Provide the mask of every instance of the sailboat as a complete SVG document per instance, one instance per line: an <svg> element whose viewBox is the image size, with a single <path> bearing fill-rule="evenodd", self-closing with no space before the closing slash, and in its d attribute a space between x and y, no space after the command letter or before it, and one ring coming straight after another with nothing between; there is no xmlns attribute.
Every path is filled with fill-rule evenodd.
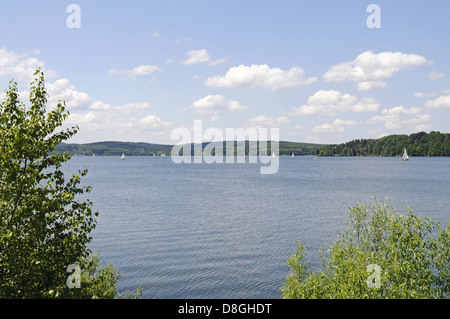
<svg viewBox="0 0 450 319"><path fill-rule="evenodd" d="M402 161L408 161L409 159L409 157L407 153L406 148L404 148L404 152L402 157Z"/></svg>
<svg viewBox="0 0 450 319"><path fill-rule="evenodd" d="M124 153L123 153L120 159L123 160L125 160L125 156Z"/></svg>
<svg viewBox="0 0 450 319"><path fill-rule="evenodd" d="M275 152L273 152L272 155L272 157L276 157Z"/></svg>
<svg viewBox="0 0 450 319"><path fill-rule="evenodd" d="M291 156L294 157L294 153L293 152Z"/></svg>

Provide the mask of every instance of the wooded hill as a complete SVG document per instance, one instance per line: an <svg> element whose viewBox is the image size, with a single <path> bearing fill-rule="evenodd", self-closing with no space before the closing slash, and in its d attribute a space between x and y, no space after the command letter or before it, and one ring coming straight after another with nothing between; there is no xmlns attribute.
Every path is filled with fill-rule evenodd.
<svg viewBox="0 0 450 319"><path fill-rule="evenodd" d="M336 145L327 145L320 148L318 155L323 156L401 156L405 147L409 156L450 156L450 134L437 131L433 131L429 133L420 132L409 135L391 135L383 137L379 139L364 139L354 140L349 142Z"/></svg>
<svg viewBox="0 0 450 319"><path fill-rule="evenodd" d="M72 144L62 143L56 148L56 152L62 153L67 152L74 155L97 156L119 156L123 153L128 156L155 156L166 155L170 157L173 145L126 142L108 141L110 142L100 142L84 144ZM304 155L316 155L319 149L325 145L321 144L317 144L290 142L279 141L279 156L290 155L293 153L297 156ZM251 145L247 140L245 143L245 155L249 155L249 148ZM238 147L241 143L234 142L234 154L237 154ZM271 153L271 145L269 141L267 144L267 150L269 156ZM226 155L226 145L224 141L222 146L224 155ZM191 154L194 154L194 144L191 144ZM202 149L204 149L208 143L203 143ZM214 156L214 151L210 154Z"/></svg>
<svg viewBox="0 0 450 319"><path fill-rule="evenodd" d="M383 137L379 139L357 139L346 143L329 145L282 141L279 142L279 156L291 156L293 152L295 156L309 155L320 156L401 156L405 147L410 156L450 156L450 134L433 131L429 133L420 132L409 135L391 135ZM57 147L56 152L67 152L71 154L90 156L94 155L99 156L119 156L123 153L128 156L159 156L163 154L170 157L173 145L111 141L109 142L100 142L84 144L70 144L62 143ZM256 150L249 148L253 145L246 141L245 144L245 155L249 155L249 151L253 151L252 156ZM243 142L234 142L234 156ZM267 155L272 154L270 142L267 142ZM226 143L224 142L222 146L224 155L226 155ZM191 154L194 154L194 145L191 143ZM208 143L202 143L202 149L204 149ZM210 155L215 155L213 151Z"/></svg>

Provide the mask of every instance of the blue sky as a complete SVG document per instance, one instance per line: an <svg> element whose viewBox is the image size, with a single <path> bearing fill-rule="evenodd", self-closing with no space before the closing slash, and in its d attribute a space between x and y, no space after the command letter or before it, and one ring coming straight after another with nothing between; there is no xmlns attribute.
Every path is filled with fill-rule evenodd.
<svg viewBox="0 0 450 319"><path fill-rule="evenodd" d="M450 42L448 38L450 1L240 1L19 1L1 3L0 38L0 82L3 92L12 78L19 82L23 100L27 98L27 87L37 66L44 69L49 96L49 108L61 99L66 101L71 115L66 125L78 125L81 131L70 141L79 143L112 140L175 144L170 133L181 126L192 129L195 120L203 120L203 128L280 128L280 140L322 143L339 143L360 138L376 138L389 134L409 134L414 132L437 130L449 133L450 99ZM380 9L380 28L368 28L367 19L372 13L366 10L370 4L377 4ZM65 11L71 3L79 5L80 28L68 28L67 21L73 12Z"/></svg>

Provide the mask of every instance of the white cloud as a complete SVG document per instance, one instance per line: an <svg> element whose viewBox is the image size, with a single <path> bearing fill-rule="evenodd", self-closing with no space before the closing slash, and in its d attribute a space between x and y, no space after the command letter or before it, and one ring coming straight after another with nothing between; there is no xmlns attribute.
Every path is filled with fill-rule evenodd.
<svg viewBox="0 0 450 319"><path fill-rule="evenodd" d="M443 95L445 96L440 96L437 98L433 100L428 100L426 103L425 101L425 106L426 108L435 109L450 109L450 95Z"/></svg>
<svg viewBox="0 0 450 319"><path fill-rule="evenodd" d="M132 113L138 111L148 109L151 107L151 104L146 102L138 102L136 103L128 103L122 106L118 106L114 108L117 110L123 111L126 114Z"/></svg>
<svg viewBox="0 0 450 319"><path fill-rule="evenodd" d="M109 140L130 141L148 141L155 142L157 139L166 140L174 123L167 122L155 115L147 115L141 118L134 118L128 119L123 117L123 115L111 108L108 110L91 110L85 113L81 110L76 112L71 112L69 118L65 121L64 126L69 127L75 125L79 125L79 131L72 141L81 143L88 142Z"/></svg>
<svg viewBox="0 0 450 319"><path fill-rule="evenodd" d="M29 57L27 53L20 55L8 50L4 47L0 49L0 76L10 76L16 78L16 80L21 80L30 82L34 79L33 75L38 68L41 68L46 78L53 78L57 75L53 70L46 70L44 67L45 63L33 57Z"/></svg>
<svg viewBox="0 0 450 319"><path fill-rule="evenodd" d="M80 125L94 122L95 120L100 118L95 111L91 111L87 113L71 113L67 120L66 120L65 124L76 125Z"/></svg>
<svg viewBox="0 0 450 319"><path fill-rule="evenodd" d="M445 77L445 73L439 73L435 71L433 71L428 75L428 79L432 81L438 80L444 77Z"/></svg>
<svg viewBox="0 0 450 319"><path fill-rule="evenodd" d="M137 125L141 128L145 130L162 130L167 128L172 124L170 123L162 120L162 119L155 115L149 115L137 121Z"/></svg>
<svg viewBox="0 0 450 319"><path fill-rule="evenodd" d="M206 86L211 87L247 88L258 87L268 88L273 91L281 89L299 87L316 81L317 77L304 78L304 70L299 67L293 67L290 69L285 71L278 68L271 68L265 64L263 65L253 65L249 66L241 65L230 68L224 76L214 76L206 79L205 84Z"/></svg>
<svg viewBox="0 0 450 319"><path fill-rule="evenodd" d="M380 105L376 100L369 98L358 99L358 98L349 94L343 94L339 91L335 90L320 90L309 97L307 103L298 107L292 108L292 116L302 116L319 114L329 116L335 116L339 112L373 112L378 110Z"/></svg>
<svg viewBox="0 0 450 319"><path fill-rule="evenodd" d="M227 58L222 58L220 59L214 60L209 62L209 65L214 66L219 64L224 63L227 61Z"/></svg>
<svg viewBox="0 0 450 319"><path fill-rule="evenodd" d="M188 58L182 63L187 64L192 64L209 62L210 60L210 56L208 52L204 49L200 50L192 50L188 52L187 51Z"/></svg>
<svg viewBox="0 0 450 319"><path fill-rule="evenodd" d="M89 108L91 101L91 99L87 93L75 90L74 84L73 86L68 79L62 78L64 79L59 79L53 82L47 82L46 85L48 96L48 103L51 105L56 105L60 101L65 101L66 105L69 109L80 108Z"/></svg>
<svg viewBox="0 0 450 319"><path fill-rule="evenodd" d="M412 115L419 114L422 110L422 109L418 107L414 107L407 109L402 106L398 106L388 109L383 109L382 112L383 115L401 115L403 114L408 115Z"/></svg>
<svg viewBox="0 0 450 319"><path fill-rule="evenodd" d="M89 109L96 110L107 110L112 106L101 101L94 101L89 107Z"/></svg>
<svg viewBox="0 0 450 319"><path fill-rule="evenodd" d="M320 139L316 136L306 136L305 141L305 142L314 143L319 143L320 141Z"/></svg>
<svg viewBox="0 0 450 319"><path fill-rule="evenodd" d="M354 126L358 124L358 122L352 120L348 120L336 119L330 124L331 123L326 123L321 125L315 126L312 130L313 132L318 133L328 132L330 133L337 132L341 132L345 131L348 127Z"/></svg>
<svg viewBox="0 0 450 319"><path fill-rule="evenodd" d="M390 135L389 133L381 131L383 130L381 129L376 129L374 130L369 130L368 133L376 139L382 138L382 137Z"/></svg>
<svg viewBox="0 0 450 319"><path fill-rule="evenodd" d="M422 56L415 54L405 54L401 52L383 52L376 54L370 51L367 51L357 56L355 60L338 64L333 66L325 73L324 78L326 82L337 81L352 81L357 82L358 88L361 91L369 90L375 88L382 88L388 86L383 80L391 78L393 74L410 67L425 65L428 61Z"/></svg>
<svg viewBox="0 0 450 319"><path fill-rule="evenodd" d="M383 110L382 115L378 115L371 118L367 123L384 123L384 127L387 129L402 129L420 131L429 129L431 126L430 122L432 117L428 114L422 113L423 109L416 107L411 108L407 109L402 106L397 106L392 108Z"/></svg>
<svg viewBox="0 0 450 319"><path fill-rule="evenodd" d="M209 65L215 65L226 62L227 59L225 58L220 59L212 61L211 58L210 54L205 49L202 49L198 50L192 50L187 52L187 54L188 58L182 62L187 65L193 64L204 63L209 63Z"/></svg>
<svg viewBox="0 0 450 319"><path fill-rule="evenodd" d="M110 75L115 75L124 74L127 76L131 78L135 78L139 76L144 76L152 73L156 71L162 71L162 70L159 66L153 65L141 65L129 70L122 70L110 69L109 72Z"/></svg>
<svg viewBox="0 0 450 319"><path fill-rule="evenodd" d="M270 117L269 117L265 115L260 115L250 119L249 124L251 127L260 128L277 128L283 125L284 124L290 123L288 116Z"/></svg>
<svg viewBox="0 0 450 319"><path fill-rule="evenodd" d="M214 114L225 111L231 112L236 111L242 111L248 109L248 106L243 105L239 102L234 100L230 100L221 95L209 95L201 99L195 101L188 107L193 109L197 113L201 115Z"/></svg>
<svg viewBox="0 0 450 319"><path fill-rule="evenodd" d="M430 97L435 97L437 96L450 94L450 89L446 89L441 91L436 91L429 93L419 92L415 92L413 95L413 97L417 98Z"/></svg>
<svg viewBox="0 0 450 319"><path fill-rule="evenodd" d="M81 130L70 141L89 142L96 140L123 140L146 141L167 140L172 123L166 121L155 115L147 115L141 118L134 118L128 119L123 115L136 111L145 110L151 107L150 103L143 102L129 103L115 107L100 100L93 101L87 92L78 91L69 79L63 78L50 81L47 80L56 74L50 70L45 70L43 62L24 54L19 55L0 47L0 76L11 76L17 80L30 82L34 79L33 75L38 67L42 68L45 74L46 81L45 85L48 93L48 107L53 107L60 101L65 101L71 115L63 124L63 128L78 125ZM111 74L125 74L131 76L142 76L161 69L157 67L143 65L130 70L120 71L110 70ZM27 100L29 92L20 90L19 94L22 100ZM0 93L0 98L4 98L6 93Z"/></svg>
<svg viewBox="0 0 450 319"><path fill-rule="evenodd" d="M69 110L80 109L87 109L99 111L103 111L112 109L124 112L126 114L128 114L142 110L149 109L152 104L145 102L128 103L121 106L114 106L99 100L93 101L87 93L78 91L76 90L74 85L72 85L68 79L59 79L55 81L46 83L47 91L49 95L48 100L49 105L52 106L56 105L60 101L65 101Z"/></svg>
<svg viewBox="0 0 450 319"><path fill-rule="evenodd" d="M357 84L359 92L360 91L367 91L373 89L379 89L387 87L387 83L386 83L382 81L367 81L363 82L360 82Z"/></svg>

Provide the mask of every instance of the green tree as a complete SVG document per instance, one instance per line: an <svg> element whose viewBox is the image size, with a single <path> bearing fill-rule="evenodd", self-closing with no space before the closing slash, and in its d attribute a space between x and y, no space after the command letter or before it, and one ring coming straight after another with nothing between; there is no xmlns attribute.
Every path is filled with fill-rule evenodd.
<svg viewBox="0 0 450 319"><path fill-rule="evenodd" d="M448 298L450 290L450 222L442 230L439 222L416 216L409 208L404 216L396 212L385 202L368 205L362 203L350 208L350 216L345 228L334 242L328 246L327 253L322 252L323 264L322 269L314 273L307 258L304 246L300 242L296 252L288 261L291 271L283 285L282 292L284 298L318 298L322 299L335 298L341 299L380 298L400 299L425 298Z"/></svg>
<svg viewBox="0 0 450 319"><path fill-rule="evenodd" d="M20 101L16 82L11 81L0 109L0 298L46 298L72 296L80 296L80 289L68 289L66 282L68 276L67 267L73 264L98 265L87 247L92 238L90 234L95 227L98 213L93 211L93 203L88 199L79 202L78 196L89 193L90 186L81 186L81 178L87 174L87 170L83 169L73 174L67 181L62 170L63 163L70 159L70 155L53 152L58 144L76 134L78 127L59 129L69 115L64 102L60 102L50 111L46 111L47 94L44 84L44 74L39 68L35 74L36 78L30 85L29 107ZM105 267L98 272L111 273L111 268ZM83 270L84 275L91 273Z"/></svg>

